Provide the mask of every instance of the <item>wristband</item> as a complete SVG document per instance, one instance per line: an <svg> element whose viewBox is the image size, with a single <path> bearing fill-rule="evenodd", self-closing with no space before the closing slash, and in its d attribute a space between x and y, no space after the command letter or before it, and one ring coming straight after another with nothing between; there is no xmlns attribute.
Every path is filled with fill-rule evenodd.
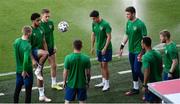
<svg viewBox="0 0 180 104"><path fill-rule="evenodd" d="M167 72L172 75L174 73L171 72Z"/></svg>
<svg viewBox="0 0 180 104"><path fill-rule="evenodd" d="M125 45L124 43L121 43L120 49L123 49Z"/></svg>

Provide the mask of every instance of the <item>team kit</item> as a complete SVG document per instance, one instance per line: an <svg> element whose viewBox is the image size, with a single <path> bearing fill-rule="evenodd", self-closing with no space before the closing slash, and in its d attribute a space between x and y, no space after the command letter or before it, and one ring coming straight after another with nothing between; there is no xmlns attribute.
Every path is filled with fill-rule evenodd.
<svg viewBox="0 0 180 104"><path fill-rule="evenodd" d="M19 103L19 95L21 91L23 84L26 90L25 95L25 103L31 103L31 97L34 75L36 76L39 98L37 99L41 102L53 102L53 98L49 98L45 92L44 84L43 71L44 64L47 60L51 69L50 73L51 75L51 88L58 90L65 90L65 94L64 99L65 103L67 104L75 100L79 101L79 103L86 103L88 98L87 94L87 90L89 86L91 78L91 64L89 56L81 52L84 43L80 40L74 40L72 43L73 48L72 52L66 56L64 60L63 81L62 85L56 82L57 72L56 53L57 51L54 40L54 24L52 20L50 20L50 10L45 8L41 10L41 13L32 13L30 19L32 22L31 26L26 25L22 29L22 36L15 40L13 46L15 51L16 69L16 84L14 94L14 103ZM139 94L141 90L143 94L142 99L145 102L154 103L158 103L162 101L154 94L148 90L147 84L149 83L179 78L179 61L178 50L175 42L171 41L171 33L167 30L163 30L159 32L160 42L164 44L163 49L161 50L156 50L151 47L152 39L148 35L146 26L144 22L136 16L136 9L132 6L128 6L125 10L127 21L125 28L125 34L119 46L119 56L122 56L124 47L128 42L128 53L129 62L132 74L132 88L126 92L125 91L125 96L129 96ZM95 10L92 10L89 15L89 18L92 19L91 48L91 53L96 55L100 66L100 70L102 77L102 81L94 86L96 88L100 88L105 93L110 90L110 82L109 78L110 74L108 64L112 59L112 49L113 47L111 42L112 34L112 28L110 24L105 19L101 17L99 11ZM62 32L67 32L69 26L66 21L63 21L58 24L58 30Z"/></svg>

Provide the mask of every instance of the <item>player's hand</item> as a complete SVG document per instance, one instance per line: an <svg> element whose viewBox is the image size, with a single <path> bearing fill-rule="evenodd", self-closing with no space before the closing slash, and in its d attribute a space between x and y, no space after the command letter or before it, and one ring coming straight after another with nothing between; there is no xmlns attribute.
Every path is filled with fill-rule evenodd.
<svg viewBox="0 0 180 104"><path fill-rule="evenodd" d="M148 88L144 87L142 87L142 92L144 93L148 91Z"/></svg>
<svg viewBox="0 0 180 104"><path fill-rule="evenodd" d="M119 56L122 56L123 50L124 49L120 49L119 52Z"/></svg>
<svg viewBox="0 0 180 104"><path fill-rule="evenodd" d="M38 65L36 61L34 60L32 60L33 67L36 68L37 68Z"/></svg>
<svg viewBox="0 0 180 104"><path fill-rule="evenodd" d="M93 48L91 48L91 54L94 55L95 53L95 49Z"/></svg>
<svg viewBox="0 0 180 104"><path fill-rule="evenodd" d="M101 54L104 55L105 55L106 51L107 50L103 48L101 51Z"/></svg>
<svg viewBox="0 0 180 104"><path fill-rule="evenodd" d="M142 60L142 54L139 54L137 57L138 61L141 62Z"/></svg>
<svg viewBox="0 0 180 104"><path fill-rule="evenodd" d="M29 74L25 71L23 71L22 74L21 74L24 79L26 76L29 77Z"/></svg>
<svg viewBox="0 0 180 104"><path fill-rule="evenodd" d="M168 73L168 79L172 79L173 78L172 74Z"/></svg>
<svg viewBox="0 0 180 104"><path fill-rule="evenodd" d="M66 82L63 82L63 89L67 88L66 87Z"/></svg>
<svg viewBox="0 0 180 104"><path fill-rule="evenodd" d="M53 53L56 53L57 52L57 48L54 48Z"/></svg>

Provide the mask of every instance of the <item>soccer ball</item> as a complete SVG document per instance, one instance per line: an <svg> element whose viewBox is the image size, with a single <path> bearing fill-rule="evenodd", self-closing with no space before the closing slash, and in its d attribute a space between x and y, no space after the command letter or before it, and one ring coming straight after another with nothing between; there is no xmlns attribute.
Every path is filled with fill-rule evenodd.
<svg viewBox="0 0 180 104"><path fill-rule="evenodd" d="M68 23L66 21L62 21L60 22L59 22L58 26L58 30L62 32L64 32L68 31L68 27L69 27Z"/></svg>

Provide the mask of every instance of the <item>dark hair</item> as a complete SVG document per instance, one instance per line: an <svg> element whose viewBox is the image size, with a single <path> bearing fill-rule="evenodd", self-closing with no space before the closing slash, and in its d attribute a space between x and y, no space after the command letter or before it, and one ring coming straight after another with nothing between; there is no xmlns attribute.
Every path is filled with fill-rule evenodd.
<svg viewBox="0 0 180 104"><path fill-rule="evenodd" d="M125 11L128 12L133 13L131 14L136 13L136 11L134 7L132 6L130 6L126 8Z"/></svg>
<svg viewBox="0 0 180 104"><path fill-rule="evenodd" d="M44 8L41 10L41 14L48 13L50 13L50 10L46 8Z"/></svg>
<svg viewBox="0 0 180 104"><path fill-rule="evenodd" d="M162 37L168 37L166 38L170 39L170 32L167 30L162 30L160 33L160 35L164 36Z"/></svg>
<svg viewBox="0 0 180 104"><path fill-rule="evenodd" d="M78 50L81 50L82 46L82 41L80 40L75 40L73 43L74 48Z"/></svg>
<svg viewBox="0 0 180 104"><path fill-rule="evenodd" d="M142 41L146 46L150 47L151 45L151 38L149 37L143 37Z"/></svg>
<svg viewBox="0 0 180 104"><path fill-rule="evenodd" d="M38 13L34 13L31 15L31 19L32 21L35 20L40 17L40 14Z"/></svg>
<svg viewBox="0 0 180 104"><path fill-rule="evenodd" d="M99 12L97 10L93 10L90 14L89 16L92 17L99 17Z"/></svg>

